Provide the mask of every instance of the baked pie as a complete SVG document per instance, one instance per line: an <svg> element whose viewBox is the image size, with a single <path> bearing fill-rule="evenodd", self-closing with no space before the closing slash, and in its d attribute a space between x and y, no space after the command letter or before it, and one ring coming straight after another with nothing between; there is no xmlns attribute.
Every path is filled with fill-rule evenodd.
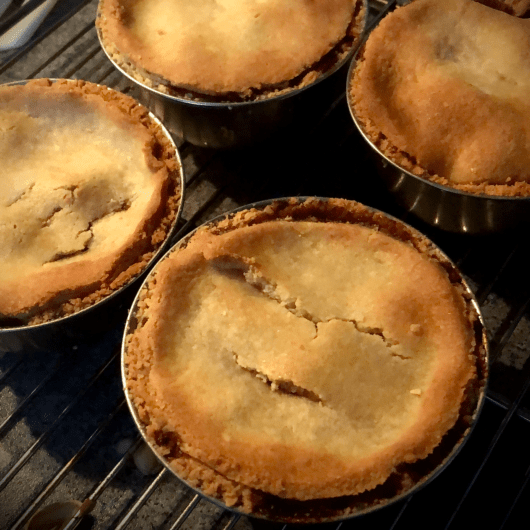
<svg viewBox="0 0 530 530"><path fill-rule="evenodd" d="M380 151L401 166L417 175L424 176L435 182L469 192L511 196L529 195L530 190L530 64L527 53L530 48L530 20L520 19L471 0L416 0L386 16L370 35L358 59L351 82L350 98L353 111L363 130Z"/></svg>
<svg viewBox="0 0 530 530"><path fill-rule="evenodd" d="M347 54L363 28L365 9L363 0L296 0L288 2L280 0L222 0L215 2L190 2L186 0L100 0L97 22L102 42L107 52L116 64L143 84L172 95L203 98L209 96L222 100L244 100L275 95L280 92L308 85Z"/></svg>
<svg viewBox="0 0 530 530"><path fill-rule="evenodd" d="M476 376L478 343L474 331L479 319L461 280L450 276L431 243L394 221L351 201L310 199L300 204L297 200L274 203L261 210L245 210L221 222L201 228L191 238L160 261L141 290L125 340L124 355L126 387L135 413L149 442L179 476L202 492L242 511L282 519L273 511L287 501L295 503L298 515L289 514L287 520L306 521L312 503L324 503L344 497L348 499L385 483L400 465L427 458L455 424ZM264 503L273 506L272 514L262 509Z"/></svg>
<svg viewBox="0 0 530 530"><path fill-rule="evenodd" d="M0 325L36 323L51 320L91 305L119 288L141 272L165 239L175 219L180 200L180 167L174 147L163 130L149 115L147 110L129 97L104 87L81 81L59 80L55 82L46 79L0 87L0 156L2 160L2 193L0 207Z"/></svg>

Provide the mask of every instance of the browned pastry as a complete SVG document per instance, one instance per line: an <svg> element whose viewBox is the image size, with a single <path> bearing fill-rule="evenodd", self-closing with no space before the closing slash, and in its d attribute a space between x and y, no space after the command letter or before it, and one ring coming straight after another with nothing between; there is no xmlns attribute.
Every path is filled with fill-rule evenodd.
<svg viewBox="0 0 530 530"><path fill-rule="evenodd" d="M364 19L364 8L362 0L296 0L288 2L281 0L217 0L213 2L173 0L100 0L98 23L104 46L118 65L144 83L164 91L170 86L210 95L238 94L248 96L256 92L283 90L295 78L297 87L312 82L320 73L313 67L330 52L342 57L351 47L352 39L359 35Z"/></svg>
<svg viewBox="0 0 530 530"><path fill-rule="evenodd" d="M212 228L200 229L186 245L161 262L141 296L137 315L138 327L126 340L127 388L149 439L179 475L212 496L250 513L255 509L256 492L303 501L357 494L381 484L403 462L414 462L430 454L457 419L467 385L475 376L475 342L471 321L476 318L459 284L453 284L424 241L415 247L377 228L378 216L355 203L331 199L322 210L336 213L325 222L306 212L319 210L319 200L284 209L275 220L275 204L264 212L246 211ZM364 223L344 222L348 215Z"/></svg>
<svg viewBox="0 0 530 530"><path fill-rule="evenodd" d="M500 195L527 195L530 191L530 47L530 20L519 19L470 0L416 0L387 16L369 37L355 71L351 91L354 111L368 135L390 158L419 175L426 171L435 181L473 192L483 192Z"/></svg>
<svg viewBox="0 0 530 530"><path fill-rule="evenodd" d="M58 81L41 80L25 84L0 87L0 154L2 161L2 197L0 204L0 318L15 318L21 322L47 320L91 304L110 293L140 272L167 234L179 202L178 166L174 150L158 125L150 119L146 110L129 97L98 85L77 81Z"/></svg>

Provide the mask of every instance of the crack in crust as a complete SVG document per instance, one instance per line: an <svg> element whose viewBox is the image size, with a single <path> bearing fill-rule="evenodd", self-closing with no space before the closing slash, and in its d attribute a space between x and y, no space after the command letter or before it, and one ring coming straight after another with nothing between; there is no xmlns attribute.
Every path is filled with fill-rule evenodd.
<svg viewBox="0 0 530 530"><path fill-rule="evenodd" d="M317 339L319 330L318 323L326 323L334 321L341 321L352 324L358 332L374 336L380 337L387 348L391 350L395 346L400 345L399 341L385 336L383 328L374 328L362 325L353 319L347 319L336 317L323 320L305 310L297 306L298 299L293 298L289 298L285 300L278 294L276 282L264 277L256 266L247 258L241 256L231 255L226 255L212 259L212 264L215 269L228 277L238 281L243 281L260 293L277 303L298 318L304 319L314 324L315 328L315 335L312 340ZM394 351L390 351L391 356L401 359L405 361L412 358L409 356L399 354Z"/></svg>
<svg viewBox="0 0 530 530"><path fill-rule="evenodd" d="M35 185L35 182L32 182L28 187L23 190L9 202L7 204L6 202L6 207L9 207L22 200L30 193Z"/></svg>
<svg viewBox="0 0 530 530"><path fill-rule="evenodd" d="M76 237L86 233L89 234L87 241L84 242L83 248L71 250L61 251L60 249L47 260L43 263L51 263L76 256L85 253L89 250L94 238L93 227L94 223L104 218L117 212L127 211L131 206L131 202L127 197L114 204L109 203L109 209L100 212L91 219L87 221L87 226L85 230L81 230L77 232ZM81 187L78 185L69 185L54 188L54 191L63 190L69 194L63 197L63 204L59 204L54 207L50 213L41 220L41 228L49 227L58 214L68 209L72 211L77 211L73 208L78 198L74 192ZM7 206L10 206L21 201L28 196L36 183L32 183Z"/></svg>
<svg viewBox="0 0 530 530"><path fill-rule="evenodd" d="M58 213L64 210L64 206L62 206L56 205L52 210L47 216L42 219L42 223L41 224L42 228L49 227L53 219L56 215Z"/></svg>
<svg viewBox="0 0 530 530"><path fill-rule="evenodd" d="M272 380L265 374L255 369L244 366L239 361L239 355L235 352L231 351L232 355L235 362L239 367L267 385L272 391L295 397L300 397L319 404L325 405L325 404L321 397L316 393L293 383L292 381L280 379Z"/></svg>
<svg viewBox="0 0 530 530"><path fill-rule="evenodd" d="M79 232L78 236L82 233L88 232L90 233L89 238L84 244L84 248L76 250L65 252L58 252L54 255L48 260L43 263L50 263L73 257L85 253L89 250L94 237L92 230L92 223L89 223L89 227L85 231Z"/></svg>

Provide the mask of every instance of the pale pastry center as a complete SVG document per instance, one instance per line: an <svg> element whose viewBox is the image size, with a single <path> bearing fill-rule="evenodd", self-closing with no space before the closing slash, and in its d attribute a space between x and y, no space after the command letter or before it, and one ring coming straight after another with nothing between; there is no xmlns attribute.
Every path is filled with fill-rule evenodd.
<svg viewBox="0 0 530 530"><path fill-rule="evenodd" d="M201 0L191 2L178 0L152 0L145 2L136 2L129 10L126 22L136 43L141 42L138 63L173 82L208 85L208 89L219 86L224 90L247 87L247 82L256 85L285 81L309 67L343 38L353 15L353 2L349 0L330 0L315 2L300 0Z"/></svg>
<svg viewBox="0 0 530 530"><path fill-rule="evenodd" d="M266 262L265 254L252 249L259 267L234 258L210 260L186 295L190 301L186 314L165 315L171 328L163 340L162 371L172 375L164 378L164 384L184 392L206 417L210 416L223 425L224 439L262 440L266 443L296 444L301 447L318 448L345 458L359 458L398 440L402 432L415 421L422 402L420 398L432 379L436 346L425 341L414 347L382 327L370 327L357 305L369 310L390 285L389 274L379 252L359 252L357 245L337 245L341 253L330 253L325 238L295 235L284 248L268 239L272 264ZM335 265L334 286L325 272ZM410 322L410 333L418 332L419 320ZM279 277L266 277L276 266ZM362 298L363 285L368 291L368 297ZM352 287L352 277L359 288ZM342 283L343 293L336 290ZM303 266L297 269L298 258Z"/></svg>
<svg viewBox="0 0 530 530"><path fill-rule="evenodd" d="M0 109L0 156L2 160L2 196L0 200L0 273L5 280L15 279L31 270L56 266L62 262L82 259L90 251L114 250L124 243L138 222L133 216L143 209L149 200L149 183L151 172L146 164L141 142L111 120L91 110L78 111L72 116L58 109L44 109L40 115L29 115L23 111Z"/></svg>

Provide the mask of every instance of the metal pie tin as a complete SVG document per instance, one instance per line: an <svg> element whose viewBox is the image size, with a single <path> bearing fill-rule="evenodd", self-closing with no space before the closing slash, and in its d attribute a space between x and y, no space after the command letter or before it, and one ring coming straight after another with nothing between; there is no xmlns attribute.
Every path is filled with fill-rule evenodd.
<svg viewBox="0 0 530 530"><path fill-rule="evenodd" d="M4 325L0 324L0 356L7 353L30 353L46 350L54 350L63 349L82 342L90 342L126 318L127 311L135 293L133 288L160 257L164 253L177 231L177 224L181 214L184 197L184 174L178 150L173 139L170 134L160 121L150 112L149 118L156 123L174 150L178 168L176 178L180 197L178 207L164 240L159 245L144 268L122 285L111 293L95 303L72 314L37 324L20 324L16 318L4 318ZM28 80L7 83L1 86L24 85Z"/></svg>
<svg viewBox="0 0 530 530"><path fill-rule="evenodd" d="M133 75L132 71L117 64L105 46L101 33L98 27L98 35L102 48L114 67L133 82L139 89L138 99L161 119L172 133L179 139L201 147L218 148L222 149L246 146L266 139L276 132L292 124L298 117L312 112L310 106L315 87L328 80L334 73L347 68L348 63L361 40L368 13L367 0L362 0L361 12L362 22L358 32L348 53L311 83L305 86L284 91L275 96L247 101L217 102L206 96L195 94L190 98L171 95L155 89L143 83ZM326 82L321 87L325 90Z"/></svg>
<svg viewBox="0 0 530 530"><path fill-rule="evenodd" d="M530 222L530 197L512 197L470 193L436 183L420 176L415 175L395 162L378 148L368 136L355 113L350 88L357 62L362 54L365 43L369 36L365 35L354 55L349 69L346 93L350 114L358 130L370 147L380 176L399 204L409 212L430 225L452 233L480 235L500 232L516 228L521 224Z"/></svg>
<svg viewBox="0 0 530 530"><path fill-rule="evenodd" d="M171 248L159 262L186 246L197 230L204 228L213 229L221 222L241 211L250 209L260 211L263 215L258 222L281 219L281 212L287 212L284 217L290 215L291 207L301 205L307 200L318 201L318 209L310 207L307 212L294 215L289 218L297 221L306 220L346 222L358 222L365 226L373 227L393 237L401 239L418 249L418 242L423 250L427 241L430 256L434 258L446 272L452 283L461 286L470 311L474 316L473 327L475 347L476 378L468 384L457 422L444 436L441 442L428 457L412 464L401 464L383 484L361 494L336 498L302 501L277 497L271 494L260 492L260 500L254 512L248 513L224 504L220 499L209 496L178 475L166 457L161 454L146 433L146 426L141 420L128 388L128 338L139 325L138 310L157 267L151 271L137 294L127 321L122 345L121 360L122 382L128 405L134 420L144 440L160 461L175 477L204 498L223 508L239 514L273 522L309 524L345 520L372 513L404 499L421 489L442 472L458 454L469 437L476 423L484 403L489 367L487 334L477 301L462 275L448 257L422 234L408 225L380 211L351 202L363 208L364 214L351 214L336 207L326 208L329 198L296 197L263 201L247 205L213 219L187 235Z"/></svg>

